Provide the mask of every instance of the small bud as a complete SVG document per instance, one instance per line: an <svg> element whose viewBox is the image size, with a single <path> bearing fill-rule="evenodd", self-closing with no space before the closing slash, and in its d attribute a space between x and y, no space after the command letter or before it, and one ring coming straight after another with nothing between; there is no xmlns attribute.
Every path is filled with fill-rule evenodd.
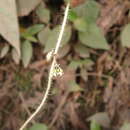
<svg viewBox="0 0 130 130"><path fill-rule="evenodd" d="M54 51L56 50L52 49L51 51L47 53L46 57L47 61L51 61L52 57L53 59Z"/></svg>

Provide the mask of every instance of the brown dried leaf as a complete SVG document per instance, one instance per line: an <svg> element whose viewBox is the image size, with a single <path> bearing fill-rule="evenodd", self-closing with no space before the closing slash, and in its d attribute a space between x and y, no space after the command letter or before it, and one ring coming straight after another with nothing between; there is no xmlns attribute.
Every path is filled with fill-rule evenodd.
<svg viewBox="0 0 130 130"><path fill-rule="evenodd" d="M15 0L1 0L0 3L0 34L15 48L17 52L18 57L20 60L20 44L19 37L20 39L19 30L17 17L16 6Z"/></svg>
<svg viewBox="0 0 130 130"><path fill-rule="evenodd" d="M26 16L33 10L34 10L41 1L42 0L17 0L18 14L20 16Z"/></svg>

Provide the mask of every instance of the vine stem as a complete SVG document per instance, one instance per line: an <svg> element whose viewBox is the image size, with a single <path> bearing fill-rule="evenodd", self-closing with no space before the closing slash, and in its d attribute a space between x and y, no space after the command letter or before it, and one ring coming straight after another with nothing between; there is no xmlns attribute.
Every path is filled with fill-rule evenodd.
<svg viewBox="0 0 130 130"><path fill-rule="evenodd" d="M24 129L28 124L36 115L41 109L44 105L48 97L49 92L51 87L52 81L53 76L52 73L53 72L56 60L56 58L54 55L53 58L49 73L48 80L47 88L44 96L40 104L36 110L34 112L25 122L21 127L19 130L24 130ZM67 20L69 9L70 4L68 3L66 7L63 21L59 35L56 45L54 53L56 55L58 52L60 46L64 31L66 23L67 23Z"/></svg>

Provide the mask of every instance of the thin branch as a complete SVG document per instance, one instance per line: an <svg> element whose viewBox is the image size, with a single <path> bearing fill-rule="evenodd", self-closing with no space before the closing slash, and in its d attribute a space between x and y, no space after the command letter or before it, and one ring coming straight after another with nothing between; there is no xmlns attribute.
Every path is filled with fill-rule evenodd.
<svg viewBox="0 0 130 130"><path fill-rule="evenodd" d="M28 124L36 115L41 109L44 105L48 96L51 86L52 80L52 76L53 78L52 72L53 72L56 60L56 58L54 55L50 70L48 80L47 89L41 103L35 111L26 121L21 127L19 130L24 130L24 129ZM59 49L63 34L67 20L68 13L70 4L68 3L66 7L64 19L62 24L60 33L58 39L58 41L57 41L54 54L57 54Z"/></svg>

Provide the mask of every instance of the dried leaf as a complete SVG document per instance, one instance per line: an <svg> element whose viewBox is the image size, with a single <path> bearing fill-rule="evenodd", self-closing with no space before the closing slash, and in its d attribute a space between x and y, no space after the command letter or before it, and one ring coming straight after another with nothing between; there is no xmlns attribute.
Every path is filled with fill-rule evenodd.
<svg viewBox="0 0 130 130"><path fill-rule="evenodd" d="M5 57L9 50L9 45L7 43L2 49L0 53L0 58L1 58Z"/></svg>
<svg viewBox="0 0 130 130"><path fill-rule="evenodd" d="M19 34L19 30L17 16L16 5L15 0L1 0L0 3L0 34L15 48L17 53L18 59L20 59L20 42L19 38L20 38Z"/></svg>
<svg viewBox="0 0 130 130"><path fill-rule="evenodd" d="M18 14L20 16L26 16L33 10L38 6L38 3L39 5L42 0L17 0Z"/></svg>
<svg viewBox="0 0 130 130"><path fill-rule="evenodd" d="M12 51L12 57L15 63L18 64L19 64L20 61L19 56L15 48L13 48Z"/></svg>

